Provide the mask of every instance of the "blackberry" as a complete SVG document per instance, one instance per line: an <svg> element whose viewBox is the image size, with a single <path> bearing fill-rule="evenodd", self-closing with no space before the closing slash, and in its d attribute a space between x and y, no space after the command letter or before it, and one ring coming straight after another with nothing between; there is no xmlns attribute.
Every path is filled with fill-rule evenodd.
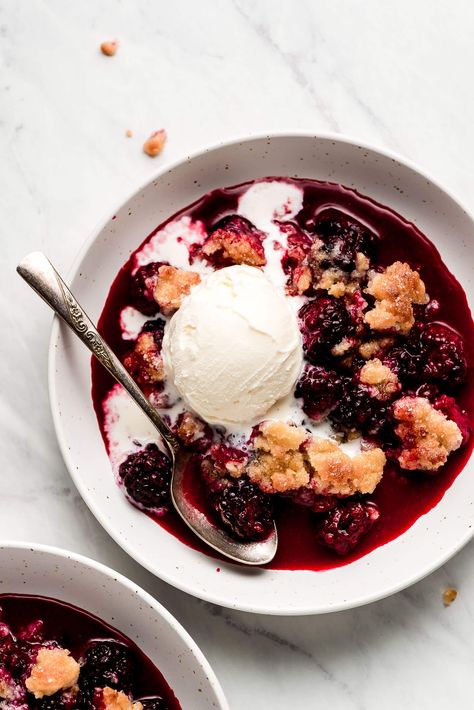
<svg viewBox="0 0 474 710"><path fill-rule="evenodd" d="M467 379L467 362L464 350L464 342L460 335L450 328L440 323L430 323L425 326L416 329L412 337L415 341L415 346L420 355L420 369L422 378L428 382L439 382L449 386L462 384Z"/></svg>
<svg viewBox="0 0 474 710"><path fill-rule="evenodd" d="M313 239L305 232L292 222L279 222L278 226L281 232L286 235L287 241L287 247L281 261L282 267L285 274L290 275L294 273L295 269L301 266L308 254L313 243Z"/></svg>
<svg viewBox="0 0 474 710"><path fill-rule="evenodd" d="M225 487L209 496L209 505L219 524L234 538L244 541L254 541L266 538L273 527L273 511L270 497L262 492L256 485L245 479L239 479L232 481Z"/></svg>
<svg viewBox="0 0 474 710"><path fill-rule="evenodd" d="M266 235L259 230L247 219L238 215L228 215L221 219L213 225L205 242L210 244L215 243L219 245L217 249L209 254L204 254L207 261L213 265L216 269L231 265L235 263L249 263L253 265L262 265L266 263L263 241ZM246 246L247 256L252 255L251 260L236 261L223 253L226 242L229 246L241 244Z"/></svg>
<svg viewBox="0 0 474 710"><path fill-rule="evenodd" d="M388 352L383 362L392 369L403 382L420 384L433 383L449 390L465 382L467 375L467 361L463 339L459 334L447 326L440 323L418 323L414 327L405 343L397 346Z"/></svg>
<svg viewBox="0 0 474 710"><path fill-rule="evenodd" d="M164 332L166 322L161 318L157 318L155 319L147 320L143 326L140 332L143 333L145 332L152 333L154 341L159 350L161 351Z"/></svg>
<svg viewBox="0 0 474 710"><path fill-rule="evenodd" d="M413 304L413 310L416 323L417 322L427 322L432 321L437 318L441 307L439 301L435 299L431 299L427 304Z"/></svg>
<svg viewBox="0 0 474 710"><path fill-rule="evenodd" d="M341 502L327 513L319 528L318 539L320 543L342 556L347 554L357 546L362 537L366 535L380 516L379 508L374 503L354 501Z"/></svg>
<svg viewBox="0 0 474 710"><path fill-rule="evenodd" d="M12 675L13 678L20 680L25 678L29 673L31 668L35 661L38 651L41 647L40 644L28 642L20 639L16 639L9 634L0 641L0 666Z"/></svg>
<svg viewBox="0 0 474 710"><path fill-rule="evenodd" d="M351 317L343 301L330 296L316 297L303 305L298 314L300 323L300 328L303 338L303 347L307 359L314 364L318 364L329 356L331 348L345 338L351 335L354 329Z"/></svg>
<svg viewBox="0 0 474 710"><path fill-rule="evenodd" d="M128 694L132 694L134 668L131 651L126 645L114 640L98 640L90 643L85 653L84 661L79 678L79 687L82 697L87 699L92 700L96 688L110 687Z"/></svg>
<svg viewBox="0 0 474 710"><path fill-rule="evenodd" d="M298 490L284 495L292 500L293 503L312 509L314 512L319 514L327 512L336 506L339 500L333 495L323 495L315 493L314 490L303 487Z"/></svg>
<svg viewBox="0 0 474 710"><path fill-rule="evenodd" d="M343 394L337 406L330 412L329 417L334 426L337 430L346 432L355 431L368 435L389 436L391 430L390 417L390 402L380 400L370 395L368 388L352 380L346 379L343 388Z"/></svg>
<svg viewBox="0 0 474 710"><path fill-rule="evenodd" d="M145 315L154 315L159 311L159 307L153 297L154 288L158 279L158 269L165 264L162 262L153 262L140 267L131 278L131 297L132 305L138 310Z"/></svg>
<svg viewBox="0 0 474 710"><path fill-rule="evenodd" d="M34 642L39 642L43 641L44 635L44 622L39 619L30 623L26 626L21 628L17 634L17 638L25 641Z"/></svg>
<svg viewBox="0 0 474 710"><path fill-rule="evenodd" d="M76 693L69 690L68 691L55 693L54 695L44 697L40 699L35 699L32 703L30 700L30 706L35 710L71 710L77 706L76 699L77 701Z"/></svg>
<svg viewBox="0 0 474 710"><path fill-rule="evenodd" d="M125 461L120 465L119 474L129 497L141 507L148 509L157 509L164 513L170 508L170 499L171 463L167 456L161 452L155 444L148 444L145 449L129 455Z"/></svg>
<svg viewBox="0 0 474 710"><path fill-rule="evenodd" d="M295 396L303 399L303 410L312 420L319 421L325 417L339 402L343 393L343 381L340 375L334 371L325 368L321 366L306 365L304 370L296 386L295 392Z"/></svg>
<svg viewBox="0 0 474 710"><path fill-rule="evenodd" d="M336 209L327 209L320 214L314 228L316 235L323 243L323 248L327 255L327 259L320 264L324 268L335 266L347 272L352 271L355 267L357 253L361 252L370 258L374 255L377 239L376 235L365 226Z"/></svg>

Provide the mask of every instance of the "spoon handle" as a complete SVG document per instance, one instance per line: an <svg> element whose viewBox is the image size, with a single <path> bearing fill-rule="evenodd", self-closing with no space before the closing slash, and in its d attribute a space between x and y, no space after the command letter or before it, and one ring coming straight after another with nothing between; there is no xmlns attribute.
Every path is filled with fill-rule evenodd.
<svg viewBox="0 0 474 710"><path fill-rule="evenodd" d="M141 408L161 434L173 459L175 453L179 449L179 445L173 433L157 411L151 404L125 368L103 339L83 309L45 255L40 252L32 252L21 261L17 268L18 273L65 322L82 341L105 368L127 391L137 404Z"/></svg>

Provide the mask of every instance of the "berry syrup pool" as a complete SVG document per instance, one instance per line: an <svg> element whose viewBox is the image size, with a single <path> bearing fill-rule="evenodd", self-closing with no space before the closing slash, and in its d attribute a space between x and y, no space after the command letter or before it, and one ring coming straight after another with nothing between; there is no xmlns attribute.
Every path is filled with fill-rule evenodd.
<svg viewBox="0 0 474 710"><path fill-rule="evenodd" d="M474 387L471 374L474 349L474 332L472 318L463 289L444 264L436 248L415 226L389 208L383 206L349 188L337 184L302 179L269 178L261 181L215 190L173 216L146 238L119 272L111 288L98 324L99 331L118 356L123 358L146 319L130 310L130 294L133 270L138 266L151 261L166 261L180 268L189 269L189 245L200 238L206 230L226 215L242 213L268 235L273 228L272 214L278 220L291 219L302 227L327 208L334 208L366 225L378 236L377 266L387 266L396 261L406 261L419 272L431 300L440 303L435 319L458 332L464 340L469 367L469 379L456 393L457 402L472 418L474 410ZM283 499L277 500L276 517L279 536L279 549L269 568L293 570L324 570L347 564L399 536L439 502L466 464L472 452L473 436L467 445L452 454L444 466L432 475L401 470L396 463L388 461L381 481L370 498L380 508L380 519L352 552L341 558L316 543L314 515L309 509ZM92 359L92 396L100 428L114 469L130 445L133 435L118 406L113 411L113 416L106 419L114 380ZM187 545L208 555L214 554L190 532L173 510L163 517L150 515L156 522ZM188 493L202 509L206 506L199 479L190 471L187 478ZM283 285L285 278L280 265L281 254L275 249L275 254L267 259L273 282ZM146 438L141 431L135 435L142 443ZM289 297L298 308L300 297ZM273 190L259 189L268 185L276 186ZM114 432L110 430L110 420L114 420Z"/></svg>

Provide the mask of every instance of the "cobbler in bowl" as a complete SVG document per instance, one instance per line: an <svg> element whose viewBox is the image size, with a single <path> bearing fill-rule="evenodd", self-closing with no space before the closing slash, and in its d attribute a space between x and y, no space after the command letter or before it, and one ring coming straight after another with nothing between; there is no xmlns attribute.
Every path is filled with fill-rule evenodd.
<svg viewBox="0 0 474 710"><path fill-rule="evenodd" d="M263 540L276 520L280 547L271 567L278 569L327 569L352 561L400 535L441 499L467 461L472 448L471 425L473 394L470 370L474 338L472 319L463 289L442 261L435 247L416 227L390 209L342 185L308 179L270 178L212 191L159 226L131 256L115 279L99 322L99 330L187 448L195 454L186 476L186 493L207 516L239 541ZM212 554L186 529L170 506L169 492L171 466L152 428L136 418L135 407L94 360L92 364L94 405L115 476L130 502L193 548ZM274 301L263 302L260 279L276 292ZM253 339L253 330L263 330L272 347ZM252 340L239 331L243 319L252 326ZM232 308L227 302L229 288L233 295ZM254 325L259 316L269 324Z"/></svg>
<svg viewBox="0 0 474 710"><path fill-rule="evenodd" d="M158 669L136 644L120 632L96 617L72 605L50 598L19 594L0 594L0 705L5 710L142 710L177 710L181 707L173 692Z"/></svg>

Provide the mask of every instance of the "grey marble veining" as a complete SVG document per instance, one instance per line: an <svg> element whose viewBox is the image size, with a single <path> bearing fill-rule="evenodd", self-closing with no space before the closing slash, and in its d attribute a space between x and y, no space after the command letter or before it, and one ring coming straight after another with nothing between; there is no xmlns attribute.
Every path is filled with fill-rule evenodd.
<svg viewBox="0 0 474 710"><path fill-rule="evenodd" d="M0 537L56 544L92 556L120 570L154 593L188 629L215 667L232 707L276 710L329 707L340 710L469 708L472 696L474 581L473 543L437 572L407 591L367 607L323 617L275 618L229 611L192 598L151 577L115 545L89 513L72 484L59 453L50 417L47 388L47 349L51 319L48 311L15 276L14 267L23 254L37 247L46 251L64 273L96 222L161 165L200 147L237 134L296 128L342 131L399 151L418 162L472 206L474 199L472 178L474 101L472 86L474 8L470 0L400 0L395 4L369 0L307 1L281 0L161 1L70 0L0 1L0 185L1 275L0 304L3 325L0 347L2 454L0 513ZM141 152L142 141L152 130L165 126L170 136L164 155L153 162ZM118 37L120 50L111 61L97 53L101 40ZM441 592L448 583L459 587L459 598L449 610L442 607ZM134 138L124 138L127 128L133 129Z"/></svg>

